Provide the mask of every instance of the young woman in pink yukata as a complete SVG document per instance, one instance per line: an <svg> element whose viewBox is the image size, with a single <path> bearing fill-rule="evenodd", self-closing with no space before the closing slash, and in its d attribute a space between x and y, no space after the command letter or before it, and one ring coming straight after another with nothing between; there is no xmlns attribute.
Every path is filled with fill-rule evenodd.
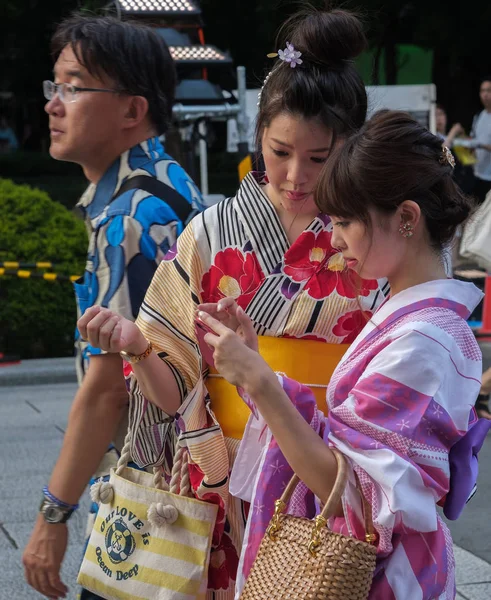
<svg viewBox="0 0 491 600"><path fill-rule="evenodd" d="M347 267L366 279L388 278L392 294L376 311L343 357L330 382L327 394L328 418L317 410L310 388L272 371L258 353L253 323L241 308L227 301L228 316L213 309L213 315L224 315L218 320L203 310L198 315L216 334L208 333L204 340L214 348L214 365L222 376L237 387L252 411L231 475L231 492L251 503L252 516L241 556L237 597L251 567L260 542L273 511L274 504L294 470L308 489L303 502L296 502L297 512L311 517L316 505L327 500L338 469L331 446L341 451L349 463L349 480L336 515L330 523L332 530L364 539L362 503L355 475L360 481L361 492L371 506L377 537L378 560L369 600L454 600L455 576L451 534L437 512L438 503L449 518L457 518L476 484L478 453L490 422L476 419L473 406L480 387L481 353L466 320L483 296L474 285L447 278L441 250L452 240L457 226L468 217L472 205L452 180L453 158L441 141L403 112L381 111L343 145L326 164L315 196L320 212L330 215L333 225L332 245L342 252Z"/></svg>

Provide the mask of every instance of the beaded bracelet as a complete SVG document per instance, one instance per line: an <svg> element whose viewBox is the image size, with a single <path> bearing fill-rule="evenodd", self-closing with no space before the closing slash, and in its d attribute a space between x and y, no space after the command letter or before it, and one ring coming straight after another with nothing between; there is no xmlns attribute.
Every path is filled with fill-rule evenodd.
<svg viewBox="0 0 491 600"><path fill-rule="evenodd" d="M56 497L49 491L48 486L44 486L43 489L43 493L44 495L47 499L61 507L66 508L73 510L73 511L78 509L79 508L79 504L72 505L64 502L60 500Z"/></svg>

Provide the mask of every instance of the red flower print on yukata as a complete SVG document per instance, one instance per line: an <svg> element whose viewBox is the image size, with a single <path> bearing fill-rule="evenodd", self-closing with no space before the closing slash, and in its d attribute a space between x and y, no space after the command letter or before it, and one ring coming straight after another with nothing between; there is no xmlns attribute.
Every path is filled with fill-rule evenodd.
<svg viewBox="0 0 491 600"><path fill-rule="evenodd" d="M128 362L123 360L123 373L125 378L129 377L133 371L131 364Z"/></svg>
<svg viewBox="0 0 491 600"><path fill-rule="evenodd" d="M211 549L210 560L208 574L208 589L213 590L227 590L230 585L230 581L235 582L236 580L239 559L238 554L228 534L224 533L218 546Z"/></svg>
<svg viewBox="0 0 491 600"><path fill-rule="evenodd" d="M246 309L248 305L264 280L264 276L256 256L253 252L242 253L238 248L227 248L216 255L213 264L208 272L202 278L202 292L203 302L216 302L226 297L233 297L242 308Z"/></svg>
<svg viewBox="0 0 491 600"><path fill-rule="evenodd" d="M372 313L369 311L355 310L342 315L338 320L332 331L334 335L343 338L340 343L349 343L353 342L371 317Z"/></svg>
<svg viewBox="0 0 491 600"><path fill-rule="evenodd" d="M299 283L308 280L304 289L313 299L320 300L326 298L334 291L345 298L354 298L360 295L367 296L371 290L378 288L377 280L363 280L353 271L347 269L341 253L333 248L331 244L332 232L323 230L317 236L311 231L306 231L301 235L285 255L285 264L283 270L292 280Z"/></svg>
<svg viewBox="0 0 491 600"><path fill-rule="evenodd" d="M331 232L326 231L322 231L317 235L311 231L305 231L298 238L284 256L284 265L283 272L296 282L302 282L311 277L312 277L324 259L337 253L331 246Z"/></svg>

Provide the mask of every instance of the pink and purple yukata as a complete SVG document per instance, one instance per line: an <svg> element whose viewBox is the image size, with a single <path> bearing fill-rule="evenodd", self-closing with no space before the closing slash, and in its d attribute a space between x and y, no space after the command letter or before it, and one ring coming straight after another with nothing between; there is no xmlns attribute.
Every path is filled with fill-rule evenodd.
<svg viewBox="0 0 491 600"><path fill-rule="evenodd" d="M349 479L343 498L344 518L331 518L331 530L364 539L362 504L354 473L359 477L362 493L371 505L377 536L378 561L369 600L453 600L455 596L455 570L451 535L437 509L439 503L448 518L457 518L475 487L477 476L477 455L491 423L475 418L474 403L479 392L482 369L481 351L466 320L482 298L482 293L473 284L447 279L420 284L396 294L383 303L347 351L333 375L327 391L328 418L318 410L309 388L282 375L278 376L290 399L316 432L349 460ZM291 477L292 471L260 414L252 410L231 476L231 493L251 503L250 511L239 568L236 599L240 593L274 509L274 503ZM319 508L317 499L301 484L290 502L290 513L312 517ZM243 398L254 409L253 399Z"/></svg>

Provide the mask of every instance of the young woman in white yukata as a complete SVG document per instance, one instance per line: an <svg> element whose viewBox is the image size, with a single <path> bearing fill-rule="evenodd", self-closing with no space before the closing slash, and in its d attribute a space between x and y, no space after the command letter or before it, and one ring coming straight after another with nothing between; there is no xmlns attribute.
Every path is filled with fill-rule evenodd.
<svg viewBox="0 0 491 600"><path fill-rule="evenodd" d="M306 9L287 20L281 29L276 46L279 58L270 61L270 70L260 96L257 131L266 171L247 174L235 196L205 210L191 221L155 273L135 325L99 306L88 310L79 323L80 335L107 352L124 351L130 396L130 423L133 435L131 458L141 467L162 463L168 473L176 437L188 452L193 495L219 505L211 550L207 600L234 600L237 572L245 531L251 512L247 503L229 494L229 474L250 413L234 387L214 372L199 346L196 331L196 314L199 304L213 305L230 296L254 321L262 354L278 370L311 384L321 409L326 409L325 392L332 370L387 293L386 282L360 279L354 271L343 271L342 254L331 246L332 222L314 203L313 191L332 147L341 144L366 121L367 98L364 84L353 62L367 44L360 20L350 11Z"/></svg>
<svg viewBox="0 0 491 600"><path fill-rule="evenodd" d="M364 531L360 492L355 481L372 509L379 558L369 598L373 600L453 600L456 592L451 535L436 510L439 503L449 518L457 518L473 489L477 475L476 455L489 428L489 420L477 420L473 406L480 387L481 353L466 320L483 296L474 285L447 278L441 250L453 237L456 227L467 218L472 206L452 180L453 158L443 142L403 112L381 111L339 149L325 167L315 197L320 211L331 216L333 226L332 245L342 252L347 267L364 279L388 278L392 294L370 318L335 370L327 391L328 418L318 412L309 388L272 370L258 352L254 324L239 306L228 304L228 317L218 320L206 305L198 315L214 332L203 338L214 350L214 364L219 373L237 388L252 411L231 476L231 492L250 502L253 513L246 535L240 565L239 590L246 578L277 499L294 470L321 503L327 501L338 467L331 447L337 448L348 460L349 480L336 515L330 520L331 529L363 539ZM306 498L304 514L309 515L314 504Z"/></svg>

